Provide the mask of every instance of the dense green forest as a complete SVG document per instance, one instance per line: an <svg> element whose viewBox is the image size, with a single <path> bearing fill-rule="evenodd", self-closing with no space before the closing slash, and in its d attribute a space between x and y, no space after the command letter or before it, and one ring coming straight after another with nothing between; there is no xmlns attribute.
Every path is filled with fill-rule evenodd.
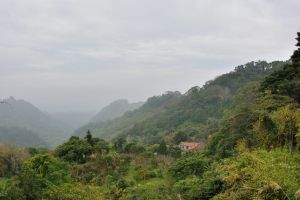
<svg viewBox="0 0 300 200"><path fill-rule="evenodd" d="M222 75L211 81L208 81L202 88L196 87L191 88L187 93L183 95L178 92L168 92L160 96L151 97L143 106L136 110L127 112L123 116L113 120L98 123L94 122L82 127L75 132L75 135L79 135L83 136L87 130L91 130L95 136L105 139L111 139L116 136L125 137L132 140L136 140L143 143L152 144L158 143L162 139L175 144L180 142L180 137L192 140L204 140L215 131L219 124L219 119L223 116L224 110L233 106L233 98L238 91L247 83L260 81L266 76L279 69L281 69L286 62L279 62L279 61L268 63L265 61L259 61L257 62L252 62L236 67L235 70L227 74Z"/></svg>
<svg viewBox="0 0 300 200"><path fill-rule="evenodd" d="M47 199L52 200L110 199L115 200L158 200L162 199L179 200L190 200L221 199L227 200L274 199L283 200L300 199L300 106L300 33L298 33L297 49L288 62L252 62L238 67L232 72L221 76L207 83L201 88L195 87L183 95L177 92L170 92L158 97L152 97L139 109L128 112L123 116L111 121L87 125L76 133L84 137L73 136L52 151L42 148L22 148L0 145L0 199L20 200L24 199L33 200ZM181 141L201 141L207 141L206 149L198 152L188 152L180 150L176 145Z"/></svg>

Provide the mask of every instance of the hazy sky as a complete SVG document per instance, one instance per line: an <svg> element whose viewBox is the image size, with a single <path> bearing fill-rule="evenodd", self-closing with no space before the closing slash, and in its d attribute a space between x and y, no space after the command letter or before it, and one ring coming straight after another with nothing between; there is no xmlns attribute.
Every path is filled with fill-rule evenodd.
<svg viewBox="0 0 300 200"><path fill-rule="evenodd" d="M52 111L80 111L98 109L116 99L126 98L132 101L145 101L147 97L160 94L169 90L177 90L184 92L192 86L200 85L218 75L231 70L236 66L254 60L284 60L288 59L294 48L296 32L300 30L300 0L294 0L0 0L0 98L12 96L30 101L43 110Z"/></svg>

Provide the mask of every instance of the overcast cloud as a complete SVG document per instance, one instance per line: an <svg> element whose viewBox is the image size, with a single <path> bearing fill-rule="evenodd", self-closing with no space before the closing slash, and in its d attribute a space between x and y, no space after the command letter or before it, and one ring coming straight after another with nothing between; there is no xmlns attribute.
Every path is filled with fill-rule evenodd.
<svg viewBox="0 0 300 200"><path fill-rule="evenodd" d="M0 0L0 84L1 98L13 96L27 100L46 111L98 110L103 106L114 100L125 97L131 101L145 101L149 96L158 95L169 90L177 90L184 92L193 86L202 84L218 75L231 70L236 66L254 60L288 60L294 48L296 32L300 30L300 0L155 0Z"/></svg>

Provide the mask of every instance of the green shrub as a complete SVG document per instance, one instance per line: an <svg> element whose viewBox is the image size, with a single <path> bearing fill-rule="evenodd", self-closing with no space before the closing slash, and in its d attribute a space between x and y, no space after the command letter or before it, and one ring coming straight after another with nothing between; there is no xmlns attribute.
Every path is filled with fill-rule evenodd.
<svg viewBox="0 0 300 200"><path fill-rule="evenodd" d="M162 200L162 199L166 200L171 199L169 200L174 199L170 193L168 188L167 187L164 182L158 181L150 181L142 184L138 184L132 187L127 188L124 192L124 195L119 199L124 200Z"/></svg>
<svg viewBox="0 0 300 200"><path fill-rule="evenodd" d="M299 164L300 160L300 154L295 152L289 153L287 149L276 149L269 151L260 149L252 151L250 151L240 144L237 157L226 159L222 167L225 173L227 173L223 180L225 183L224 191L215 198L225 199L295 199L295 193L300 187L300 176L299 174L300 168Z"/></svg>
<svg viewBox="0 0 300 200"><path fill-rule="evenodd" d="M45 193L43 199L52 200L103 200L105 199L99 188L95 187L78 185L72 184L63 184L59 186L53 186L48 189Z"/></svg>
<svg viewBox="0 0 300 200"><path fill-rule="evenodd" d="M58 186L62 184L71 182L68 169L69 169L68 164L61 160L52 156L46 155L37 154L24 162L19 176L20 182L20 187L23 189L27 199L41 199L43 195L49 188L54 186Z"/></svg>
<svg viewBox="0 0 300 200"><path fill-rule="evenodd" d="M0 199L7 200L25 200L25 196L23 191L22 188L18 187L18 183L16 180L12 179L0 179Z"/></svg>
<svg viewBox="0 0 300 200"><path fill-rule="evenodd" d="M182 158L177 160L170 168L169 171L173 178L174 177L176 179L181 179L187 177L185 176L194 175L200 175L208 168L210 161L206 157L201 154L194 154L186 158Z"/></svg>

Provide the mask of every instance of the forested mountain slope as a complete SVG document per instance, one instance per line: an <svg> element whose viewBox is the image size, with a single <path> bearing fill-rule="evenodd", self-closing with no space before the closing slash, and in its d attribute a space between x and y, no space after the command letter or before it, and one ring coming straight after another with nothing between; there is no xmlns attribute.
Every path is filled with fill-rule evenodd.
<svg viewBox="0 0 300 200"><path fill-rule="evenodd" d="M150 98L142 107L133 112L129 112L117 119L104 123L93 123L83 127L76 131L75 135L83 135L89 128L94 135L104 138L111 138L117 136L123 136L146 143L157 143L163 138L170 142L177 143L184 139L193 140L206 140L208 136L215 130L212 127L218 128L218 119L222 117L224 109L230 107L232 103L232 98L241 87L250 82L259 81L274 71L282 68L284 62L277 61L270 63L262 61L252 62L236 67L234 71L220 76L213 80L206 83L202 88L196 87L191 88L185 95L176 95L175 101L171 97L172 103L163 100L172 93L166 94L161 96L155 97L155 100L164 102L163 106L148 107L154 99Z"/></svg>
<svg viewBox="0 0 300 200"><path fill-rule="evenodd" d="M68 132L69 128L62 123L55 120L39 110L38 108L28 102L21 100L17 100L11 97L3 101L6 103L0 104L0 120L1 134L3 139L14 142L18 144L31 145L41 145L54 146L62 142L66 138L68 138ZM12 141L14 137L17 141ZM36 138L31 140L28 138Z"/></svg>
<svg viewBox="0 0 300 200"><path fill-rule="evenodd" d="M49 145L40 137L35 133L24 128L14 127L10 127L0 126L0 140L2 144L14 145L21 146L41 146L48 147Z"/></svg>
<svg viewBox="0 0 300 200"><path fill-rule="evenodd" d="M167 107L177 103L181 99L182 95L178 92L168 92L160 96L155 96L148 99L146 103L145 103L139 108L132 111L128 111L122 116L115 119L106 121L98 122L92 122L82 127L75 131L75 135L79 135L83 136L89 129L93 134L102 138L111 139L123 133L123 131L129 129L134 124L142 121L153 116L158 113L163 112Z"/></svg>

